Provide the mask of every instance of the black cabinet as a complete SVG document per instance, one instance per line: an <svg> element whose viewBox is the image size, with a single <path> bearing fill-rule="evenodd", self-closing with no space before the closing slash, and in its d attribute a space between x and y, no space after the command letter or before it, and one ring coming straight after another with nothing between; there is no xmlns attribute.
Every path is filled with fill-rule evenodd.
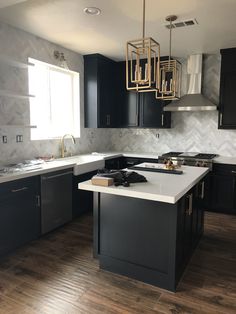
<svg viewBox="0 0 236 314"><path fill-rule="evenodd" d="M171 112L163 112L163 106L169 103L162 100L156 100L154 92L140 93L132 92L126 90L126 65L124 61L120 62L116 62L99 54L84 55L84 86L85 108L85 127L94 128L132 127L155 128L171 128Z"/></svg>
<svg viewBox="0 0 236 314"><path fill-rule="evenodd" d="M105 168L108 169L116 169L118 170L124 168L124 157L116 157L118 158L114 158L106 160L105 161Z"/></svg>
<svg viewBox="0 0 236 314"><path fill-rule="evenodd" d="M106 128L115 127L117 123L117 116L116 112L117 108L116 102L117 92L117 83L116 85L117 73L116 62L109 59L99 54L94 54L90 55L84 55L84 87L85 109L85 127L92 128Z"/></svg>
<svg viewBox="0 0 236 314"><path fill-rule="evenodd" d="M162 108L170 102L168 101L157 100L155 96L155 93L149 92L147 92L145 93L140 94L140 114L139 123L140 127L151 128L170 128L171 126L171 113L169 112L164 112Z"/></svg>
<svg viewBox="0 0 236 314"><path fill-rule="evenodd" d="M129 168L141 163L147 162L154 163L158 163L158 158L149 158L131 157L116 157L118 158L113 158L105 161L105 168L108 169L118 169Z"/></svg>
<svg viewBox="0 0 236 314"><path fill-rule="evenodd" d="M204 211L205 189L206 185L205 180L208 178L203 178L205 179L197 184L179 201L178 220L177 238L176 247L177 252L176 259L176 272L178 278L182 274L183 270L188 262L203 233L204 229Z"/></svg>
<svg viewBox="0 0 236 314"><path fill-rule="evenodd" d="M198 243L203 230L203 220L201 202L204 197L204 184L200 183L189 191L179 200L174 204L149 200L140 199L103 193L95 193L94 198L94 256L98 257L101 268L110 271L143 281L172 291L176 291L176 286L182 274Z"/></svg>
<svg viewBox="0 0 236 314"><path fill-rule="evenodd" d="M206 178L195 186L193 190L193 201L192 222L192 242L194 247L196 246L198 242L200 237L202 236L204 229L204 206L207 195L206 191L207 181L207 176Z"/></svg>
<svg viewBox="0 0 236 314"><path fill-rule="evenodd" d="M158 163L158 158L148 158L132 157L124 157L123 162L123 168L129 168L138 164L146 162L154 163Z"/></svg>
<svg viewBox="0 0 236 314"><path fill-rule="evenodd" d="M84 213L92 210L93 208L93 192L78 189L78 184L85 181L90 180L96 173L97 175L97 171L94 171L87 173L76 176L73 176L73 190L72 207L73 209L72 213L72 217L75 218L80 216Z"/></svg>
<svg viewBox="0 0 236 314"><path fill-rule="evenodd" d="M154 92L147 92L141 93L126 91L125 62L120 62L117 64L118 72L118 89L119 89L117 98L119 111L119 127L132 127L155 128L171 128L171 112L163 112L163 106L169 103L162 100L157 100Z"/></svg>
<svg viewBox="0 0 236 314"><path fill-rule="evenodd" d="M31 178L23 179L1 184L0 195L0 256L7 253L24 244L39 237L40 233L40 207L39 200L38 177L33 177Z"/></svg>
<svg viewBox="0 0 236 314"><path fill-rule="evenodd" d="M221 71L220 92L220 96L219 117L219 128L224 129L236 129L236 103L235 99L236 77L236 48L232 48L226 49L221 50L222 61L221 62Z"/></svg>
<svg viewBox="0 0 236 314"><path fill-rule="evenodd" d="M42 234L46 233L53 230L58 227L68 222L72 219L72 173L73 173L72 169L66 169L41 175L41 230Z"/></svg>
<svg viewBox="0 0 236 314"><path fill-rule="evenodd" d="M211 176L211 201L208 210L217 212L233 214L236 214L236 165L214 164L213 169Z"/></svg>
<svg viewBox="0 0 236 314"><path fill-rule="evenodd" d="M118 80L117 87L117 105L119 109L118 113L119 127L138 127L139 123L139 94L135 92L133 92L127 91L126 86L126 63L123 61L117 63L117 76Z"/></svg>

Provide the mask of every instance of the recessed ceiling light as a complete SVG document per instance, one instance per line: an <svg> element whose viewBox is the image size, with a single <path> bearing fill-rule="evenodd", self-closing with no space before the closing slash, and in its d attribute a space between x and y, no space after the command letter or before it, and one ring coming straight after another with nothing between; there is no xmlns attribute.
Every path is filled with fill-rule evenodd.
<svg viewBox="0 0 236 314"><path fill-rule="evenodd" d="M99 8L93 7L88 7L84 8L84 13L88 14L89 15L99 15L101 14L101 10Z"/></svg>

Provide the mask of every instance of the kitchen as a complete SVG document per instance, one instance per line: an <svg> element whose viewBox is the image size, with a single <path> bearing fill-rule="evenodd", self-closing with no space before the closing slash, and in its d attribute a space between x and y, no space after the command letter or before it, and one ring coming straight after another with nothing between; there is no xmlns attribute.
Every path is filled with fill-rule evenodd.
<svg viewBox="0 0 236 314"><path fill-rule="evenodd" d="M29 62L28 58L56 66L60 65L60 60L56 59L55 51L63 54L69 69L75 72L75 79L79 79L80 111L75 122L81 127L74 132L65 130L57 138L37 139L37 128L31 128L30 108L37 110L38 97L19 98L6 96L2 92L0 105L1 115L1 163L7 172L6 165L20 163L40 157L51 159L61 156L62 136L69 132L75 135L75 145L69 137L64 138L66 158L35 165L29 164L28 168L1 175L1 206L3 215L1 219L1 250L3 250L0 273L1 297L0 312L87 313L137 313L141 312L182 313L233 313L235 309L235 202L234 178L236 150L235 116L235 109L228 111L220 124L222 109L209 111L169 112L162 111L153 101L153 93L132 93L119 86L125 82L124 60L126 41L140 36L142 25L142 1L132 10L135 1L108 1L71 1L70 7L67 1L2 1L0 12L0 38L1 42L0 53L4 60L1 64L1 89L21 94L32 94L28 88L28 70L6 64L9 59L25 64ZM102 167L121 169L145 162L156 162L160 156L169 152L196 152L219 155L212 158L211 185L209 211L205 211L205 232L174 294L151 285L99 269L98 260L92 257L92 194L78 189L78 183L88 180ZM220 1L206 1L203 7L195 1L182 1L178 6L172 1L166 6L161 2L146 0L146 32L160 42L162 56L168 56L169 30L164 28L166 16L174 12L180 20L196 18L199 24L173 30L173 55L177 55L182 63L182 95L187 93L187 56L203 53L202 92L214 104L219 105L222 59L226 58L226 68L234 65L233 57L227 64L227 50L222 58L220 49L236 47L232 34L235 28L233 16L235 5L232 1L227 1L228 7ZM104 78L103 74L98 78L105 81L104 93L100 90L101 103L109 103L104 109L104 117L100 117L99 104L90 109L86 83L93 74L89 66L90 62L119 66L115 74ZM64 221L71 221L63 227L56 217L54 226L45 224L45 231L43 236L40 216L43 210L55 212L56 208L69 208L70 200L62 202L73 190L72 213L63 217ZM20 198L13 199L7 191L29 187ZM83 10L88 6L101 8L101 15L86 15ZM69 16L76 21L81 18L77 30L67 24ZM125 26L130 24L130 31L119 32L121 15ZM214 6L215 17L207 23L207 13ZM74 172L73 182L65 186L64 180ZM50 202L49 209L41 200L44 192ZM33 205L35 216L29 203L38 200L38 206ZM22 232L27 229L28 221L32 227L30 232ZM18 204L25 215L18 215ZM218 28L212 32L211 24ZM57 179L63 180L61 188ZM51 182L56 180L56 189ZM50 187L43 188L48 181ZM6 238L9 245L4 248ZM40 108L35 116L40 116ZM5 208L9 215L4 215ZM45 124L42 120L42 130ZM201 32L205 32L206 39Z"/></svg>

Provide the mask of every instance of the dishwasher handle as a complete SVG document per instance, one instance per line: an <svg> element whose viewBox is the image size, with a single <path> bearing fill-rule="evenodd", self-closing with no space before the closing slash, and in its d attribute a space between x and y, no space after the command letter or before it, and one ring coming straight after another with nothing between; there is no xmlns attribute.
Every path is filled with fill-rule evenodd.
<svg viewBox="0 0 236 314"><path fill-rule="evenodd" d="M49 176L51 175L42 175L41 178L43 180L48 180L52 179L66 175L73 174L73 172L71 171L67 171L69 172L65 172L53 175Z"/></svg>

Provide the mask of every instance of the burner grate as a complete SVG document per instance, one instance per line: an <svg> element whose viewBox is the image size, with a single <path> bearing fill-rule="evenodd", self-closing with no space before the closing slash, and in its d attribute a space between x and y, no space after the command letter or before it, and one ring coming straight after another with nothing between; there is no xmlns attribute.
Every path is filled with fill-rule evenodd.
<svg viewBox="0 0 236 314"><path fill-rule="evenodd" d="M212 159L218 155L214 154L208 154L204 153L200 153L196 155L195 158L202 159Z"/></svg>

